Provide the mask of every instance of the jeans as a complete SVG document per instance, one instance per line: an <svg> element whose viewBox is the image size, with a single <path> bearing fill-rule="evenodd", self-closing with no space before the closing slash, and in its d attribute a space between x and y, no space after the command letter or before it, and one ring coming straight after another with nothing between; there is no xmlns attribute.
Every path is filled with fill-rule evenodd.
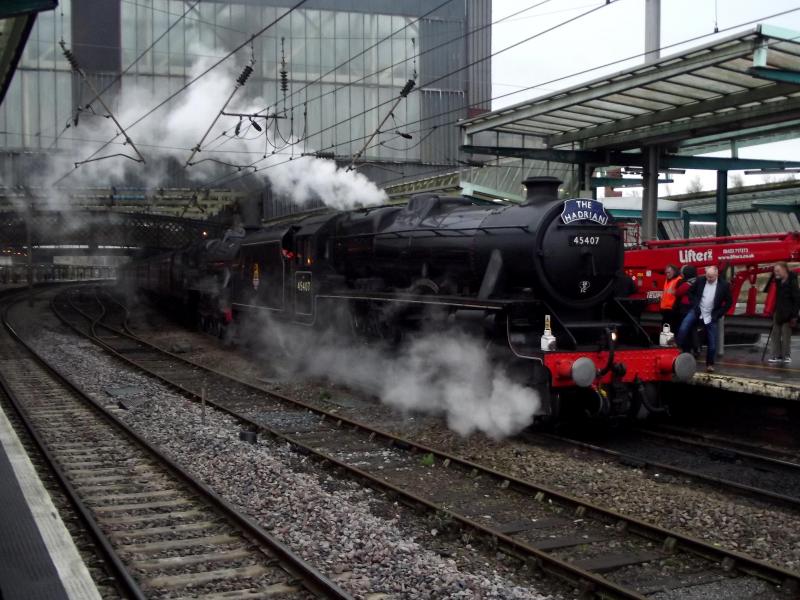
<svg viewBox="0 0 800 600"><path fill-rule="evenodd" d="M773 357L789 358L791 355L791 337L792 329L788 321L786 323L780 324L773 318L773 328L771 333L772 341L772 353Z"/></svg>
<svg viewBox="0 0 800 600"><path fill-rule="evenodd" d="M703 323L695 312L691 311L686 316L680 326L676 339L678 345L684 352L692 352L692 331L700 324L705 328L707 340L707 346L706 365L713 365L714 363L717 350L717 321L713 320L709 323Z"/></svg>

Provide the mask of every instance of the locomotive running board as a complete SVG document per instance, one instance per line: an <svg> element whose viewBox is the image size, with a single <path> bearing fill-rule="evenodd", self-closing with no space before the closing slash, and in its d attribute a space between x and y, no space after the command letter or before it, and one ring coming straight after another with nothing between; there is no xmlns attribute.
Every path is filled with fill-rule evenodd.
<svg viewBox="0 0 800 600"><path fill-rule="evenodd" d="M471 299L458 296L445 296L439 295L435 296L425 295L372 293L368 294L349 293L345 294L333 294L317 295L318 299L332 299L374 301L379 302L397 302L415 304L456 307L466 309L501 311L509 306L529 304L533 305L534 301L522 300L487 300Z"/></svg>

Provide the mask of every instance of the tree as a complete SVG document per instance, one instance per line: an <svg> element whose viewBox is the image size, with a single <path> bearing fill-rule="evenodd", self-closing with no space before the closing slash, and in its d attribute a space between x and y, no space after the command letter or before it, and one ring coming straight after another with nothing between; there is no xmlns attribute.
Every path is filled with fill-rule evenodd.
<svg viewBox="0 0 800 600"><path fill-rule="evenodd" d="M699 175L694 175L687 185L687 192L691 194L699 193L699 192L703 191L703 184L701 179Z"/></svg>
<svg viewBox="0 0 800 600"><path fill-rule="evenodd" d="M736 174L731 175L730 180L730 184L729 182L730 187L736 189L744 187L744 179L743 175L739 173L734 173Z"/></svg>

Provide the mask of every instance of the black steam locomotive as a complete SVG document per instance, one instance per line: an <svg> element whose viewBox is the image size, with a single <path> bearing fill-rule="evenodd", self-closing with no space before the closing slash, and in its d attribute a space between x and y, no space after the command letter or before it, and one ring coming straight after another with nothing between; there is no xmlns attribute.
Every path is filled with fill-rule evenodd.
<svg viewBox="0 0 800 600"><path fill-rule="evenodd" d="M386 206L342 212L332 211L286 219L249 234L230 230L223 240L201 241L188 249L132 263L121 270L123 278L198 315L201 325L217 333L254 313L268 313L276 319L314 327L342 326L344 313L347 327L361 336L395 342L412 331L452 324L471 328L492 341L498 359L506 361L510 369L541 392L544 416L557 416L563 407L577 406L595 416L632 416L643 407L658 411L657 383L691 377L696 367L693 357L668 346L655 346L621 299L629 284L623 273L623 232L612 222L599 201L581 198L558 200L558 179L540 176L526 180L527 200L523 204L501 205L472 198L416 195L404 206Z"/></svg>

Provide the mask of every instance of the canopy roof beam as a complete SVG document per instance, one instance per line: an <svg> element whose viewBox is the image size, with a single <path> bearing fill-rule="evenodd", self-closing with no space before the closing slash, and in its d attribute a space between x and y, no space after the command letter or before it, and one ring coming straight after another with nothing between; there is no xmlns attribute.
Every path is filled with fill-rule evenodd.
<svg viewBox="0 0 800 600"><path fill-rule="evenodd" d="M792 97L781 103L767 103L747 108L739 108L700 118L684 118L683 120L647 128L640 131L632 131L604 137L588 139L585 143L585 147L590 148L600 147L633 148L644 142L664 144L685 139L688 133L691 137L716 133L726 134L739 124L746 123L751 127L783 123L797 118L800 113L800 97ZM795 94L799 91L795 85Z"/></svg>
<svg viewBox="0 0 800 600"><path fill-rule="evenodd" d="M467 119L460 124L465 144L486 143L476 135L489 132L536 133L542 137L546 147L557 148L605 149L618 151L657 146L671 150L681 146L688 155L724 149L725 140L736 139L737 143L748 144L752 138L766 141L773 135L782 139L796 133L798 127L790 127L800 116L800 33L761 24L747 31L666 57L649 64L639 65L549 94ZM713 145L724 147L704 150Z"/></svg>
<svg viewBox="0 0 800 600"><path fill-rule="evenodd" d="M656 130L649 129L639 132L630 130L642 127L651 127L658 123L671 122L663 127L675 130L687 130L696 129L700 123L690 119L698 113L698 102L674 108L586 128L563 134L550 136L546 140L547 145L553 147L586 140L590 140L587 146L592 147L615 143L615 139L602 137L627 131L630 133L620 135L618 139L639 139L653 135ZM779 86L765 86L751 91L728 95L702 102L702 110L706 113L714 113L721 110L729 111L717 116L718 120L727 122L741 120L740 112L727 110L747 103L755 103L790 94L797 94L800 90L796 85L783 84ZM769 105L756 107L767 111L775 109ZM794 106L788 110L795 110Z"/></svg>
<svg viewBox="0 0 800 600"><path fill-rule="evenodd" d="M464 127L465 136L469 137L474 134L487 129L492 129L554 111L594 100L601 100L608 95L625 91L655 83L699 69L739 57L746 57L752 54L758 45L754 39L733 39L730 44L710 49L697 56L686 58L680 57L662 60L636 72L619 74L616 79L600 85L587 85L584 90L568 92L522 107L496 111L484 119L476 118Z"/></svg>
<svg viewBox="0 0 800 600"><path fill-rule="evenodd" d="M642 154L616 151L539 149L511 147L465 145L460 148L466 153L576 164L590 164L596 166L645 166L645 158ZM800 161L786 161L740 158L687 156L664 154L659 157L659 168L676 168L710 170L782 169L800 167Z"/></svg>

